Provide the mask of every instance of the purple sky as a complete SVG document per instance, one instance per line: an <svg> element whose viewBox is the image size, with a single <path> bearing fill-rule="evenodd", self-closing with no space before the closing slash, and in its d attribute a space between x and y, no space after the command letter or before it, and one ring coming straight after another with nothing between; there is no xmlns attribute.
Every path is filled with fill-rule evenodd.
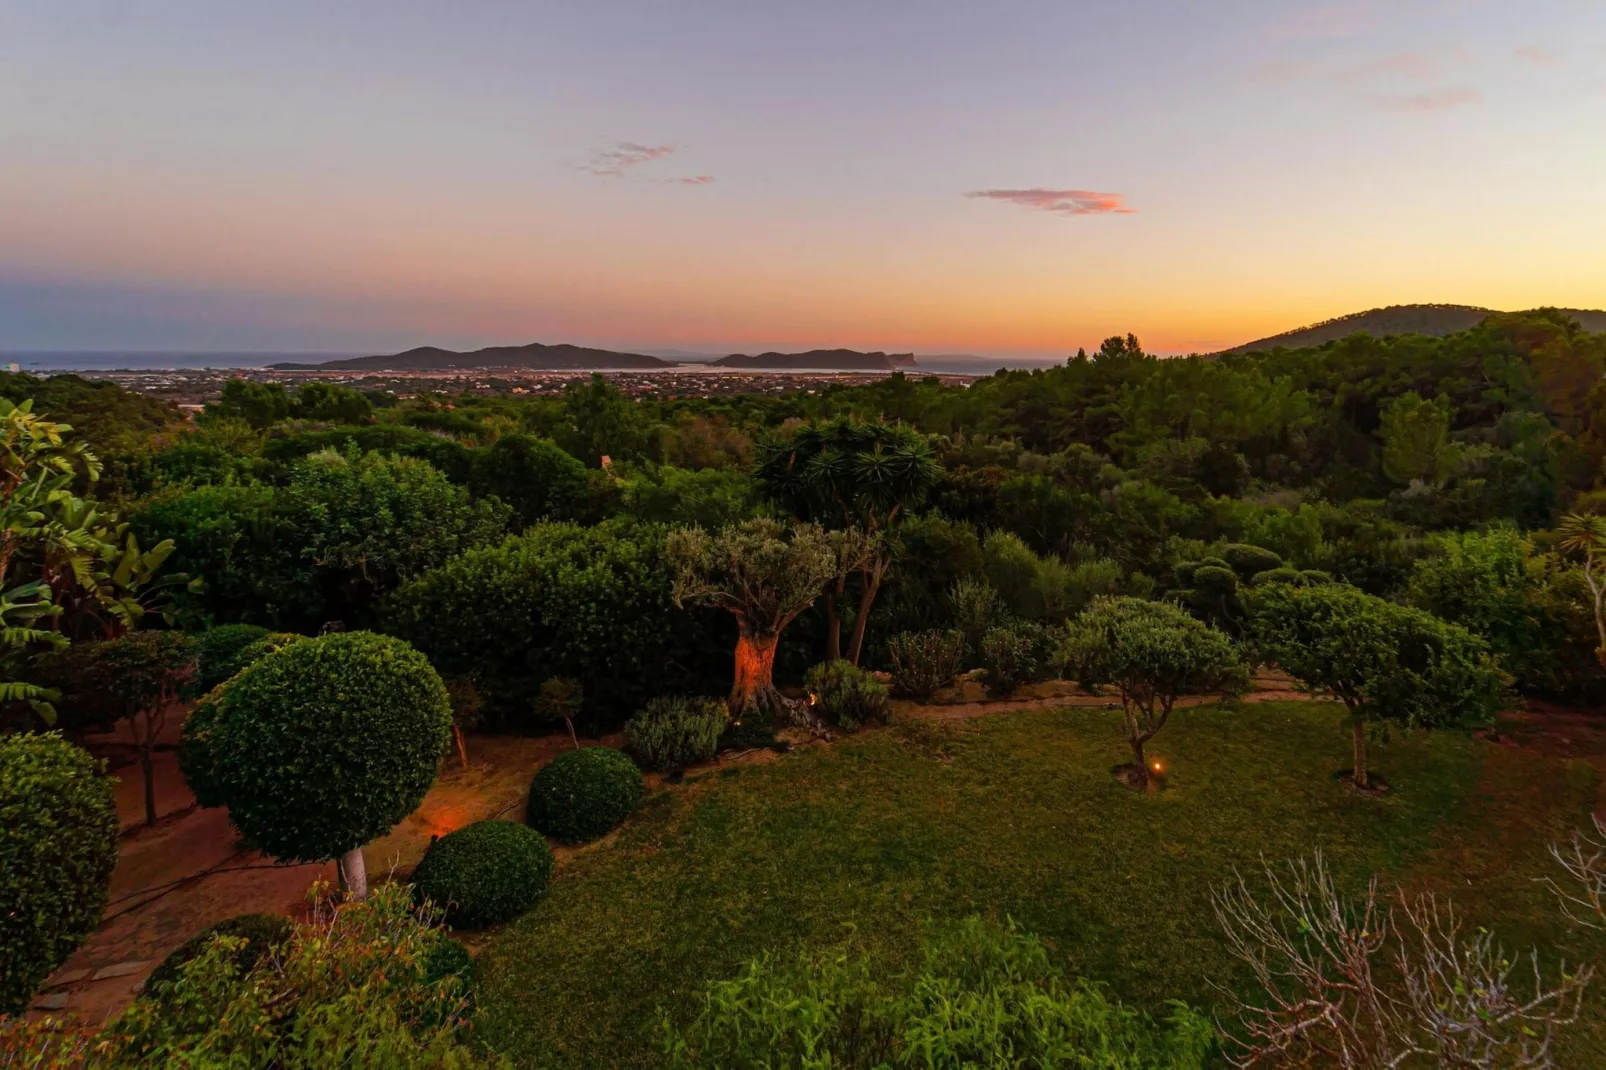
<svg viewBox="0 0 1606 1070"><path fill-rule="evenodd" d="M1606 5L1598 0L1329 2L792 2L226 3L0 0L0 349L377 350L535 341L710 350L824 347L1057 355L1131 329L1158 351L1209 349L1377 304L1438 300L1503 307L1606 305Z"/></svg>

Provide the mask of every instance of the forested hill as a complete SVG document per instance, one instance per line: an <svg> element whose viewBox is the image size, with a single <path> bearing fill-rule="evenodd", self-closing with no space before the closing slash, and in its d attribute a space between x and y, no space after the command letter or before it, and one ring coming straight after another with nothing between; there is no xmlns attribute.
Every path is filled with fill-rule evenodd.
<svg viewBox="0 0 1606 1070"><path fill-rule="evenodd" d="M1249 352L1283 348L1294 349L1317 346L1358 333L1381 337L1393 335L1414 334L1442 337L1474 327L1490 315L1498 314L1495 310L1474 306L1439 304L1410 304L1385 307L1347 315L1240 345L1224 352ZM1578 320L1585 330L1593 333L1606 332L1606 311L1592 310L1558 309L1563 314Z"/></svg>
<svg viewBox="0 0 1606 1070"><path fill-rule="evenodd" d="M358 357L314 364L288 362L271 365L275 370L382 370L409 371L510 368L537 370L593 370L644 369L672 367L675 363L651 356L595 349L564 344L550 345L532 343L527 345L490 347L470 352L458 352L431 346L420 347L397 354Z"/></svg>

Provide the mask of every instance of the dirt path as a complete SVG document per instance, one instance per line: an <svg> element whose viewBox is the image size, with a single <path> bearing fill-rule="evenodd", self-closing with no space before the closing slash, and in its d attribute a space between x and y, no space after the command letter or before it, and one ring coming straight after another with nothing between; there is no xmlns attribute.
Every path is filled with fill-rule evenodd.
<svg viewBox="0 0 1606 1070"><path fill-rule="evenodd" d="M1055 680L1022 687L1011 700L986 699L982 686L974 680L965 680L938 693L934 702L924 704L894 700L893 707L898 715L919 720L952 721L1028 709L1057 708L1120 708L1119 697L1113 693L1092 694L1071 681ZM1299 690L1291 678L1277 670L1261 670L1252 677L1250 690L1239 698L1245 702L1307 700L1312 696ZM1206 694L1180 698L1178 708L1220 702L1221 694Z"/></svg>
<svg viewBox="0 0 1606 1070"><path fill-rule="evenodd" d="M332 863L288 866L241 846L224 809L199 810L184 783L171 749L157 754L155 779L160 819L154 827L144 827L143 777L125 735L87 737L88 748L111 763L118 778L117 807L124 830L119 860L111 882L110 903L100 929L58 970L34 1005L37 1010L70 1013L96 1025L128 1005L149 971L177 946L204 927L242 913L299 914L312 881L336 879ZM365 848L371 874L382 875L390 870L411 871L432 838L477 820L515 811L524 805L530 776L541 764L569 745L567 738L485 737L470 739L470 769L461 769L454 754L419 809L387 835ZM168 745L176 744L176 723L163 737Z"/></svg>

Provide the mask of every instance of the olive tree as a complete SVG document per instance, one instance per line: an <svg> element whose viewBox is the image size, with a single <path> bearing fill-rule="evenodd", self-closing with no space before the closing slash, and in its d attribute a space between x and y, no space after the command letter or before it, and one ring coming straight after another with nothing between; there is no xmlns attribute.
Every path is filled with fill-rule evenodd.
<svg viewBox="0 0 1606 1070"><path fill-rule="evenodd" d="M99 924L118 850L118 827L111 781L87 753L53 733L0 735L0 1017L23 1011L37 988Z"/></svg>
<svg viewBox="0 0 1606 1070"><path fill-rule="evenodd" d="M1408 727L1469 727L1491 723L1507 697L1507 678L1494 662L1483 640L1422 610L1402 606L1342 584L1302 587L1274 584L1255 589L1253 630L1258 655L1280 666L1311 692L1329 692L1347 706L1354 748L1353 783L1362 789L1369 787L1365 730L1370 722Z"/></svg>
<svg viewBox="0 0 1606 1070"><path fill-rule="evenodd" d="M678 530L670 535L666 553L675 572L674 597L676 605L701 604L723 609L735 616L739 631L734 660L734 677L729 702L733 716L739 717L752 706L771 712L784 706L773 684L773 664L780 636L788 625L817 600L825 583L836 575L840 559L863 551L866 540L858 532L827 532L816 525L761 518L730 526L714 535L699 528Z"/></svg>
<svg viewBox="0 0 1606 1070"><path fill-rule="evenodd" d="M228 807L232 823L249 843L282 860L306 863L338 858L341 882L355 899L365 897L367 884L362 845L389 831L421 803L451 745L452 710L445 685L426 658L403 640L365 632L347 632L299 641L258 659L213 695L205 746L197 751L210 766L205 775L217 802Z"/></svg>
<svg viewBox="0 0 1606 1070"><path fill-rule="evenodd" d="M1127 782L1138 788L1149 785L1149 768L1143 748L1165 725L1179 697L1185 693L1239 687L1247 680L1247 666L1234 643L1220 631L1205 624L1174 605L1135 598L1103 596L1070 624L1066 658L1084 684L1113 684L1119 690L1133 762Z"/></svg>

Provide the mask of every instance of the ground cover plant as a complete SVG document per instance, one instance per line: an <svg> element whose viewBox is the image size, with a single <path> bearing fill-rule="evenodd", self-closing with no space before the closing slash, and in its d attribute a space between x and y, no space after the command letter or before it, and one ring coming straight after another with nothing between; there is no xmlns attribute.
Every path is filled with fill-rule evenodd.
<svg viewBox="0 0 1606 1070"><path fill-rule="evenodd" d="M706 985L737 977L745 964L770 953L785 961L853 939L890 972L917 964L924 919L1012 918L1060 956L1066 976L1106 982L1110 998L1163 1018L1174 998L1209 1012L1231 1010L1215 984L1253 988L1250 971L1233 963L1212 911L1211 891L1269 859L1295 858L1319 846L1341 888L1362 890L1370 874L1446 888L1466 917L1497 932L1507 948L1568 948L1568 959L1599 956L1606 947L1562 918L1540 877L1561 874L1545 846L1586 825L1599 780L1591 767L1440 732L1397 737L1374 755L1379 769L1411 768L1389 795L1373 800L1336 789L1329 774L1346 755L1342 705L1318 702L1272 702L1241 710L1206 705L1171 723L1157 742L1170 776L1164 793L1134 793L1109 778L1109 746L1120 715L1099 709L1024 710L956 725L920 723L852 737L763 766L733 769L689 788L655 794L608 845L569 861L540 908L504 929L482 955L481 1035L522 1066L657 1065L662 1013L683 1024L695 1017ZM1563 1064L1606 1037L1606 1018L1596 1009L1558 1044Z"/></svg>

